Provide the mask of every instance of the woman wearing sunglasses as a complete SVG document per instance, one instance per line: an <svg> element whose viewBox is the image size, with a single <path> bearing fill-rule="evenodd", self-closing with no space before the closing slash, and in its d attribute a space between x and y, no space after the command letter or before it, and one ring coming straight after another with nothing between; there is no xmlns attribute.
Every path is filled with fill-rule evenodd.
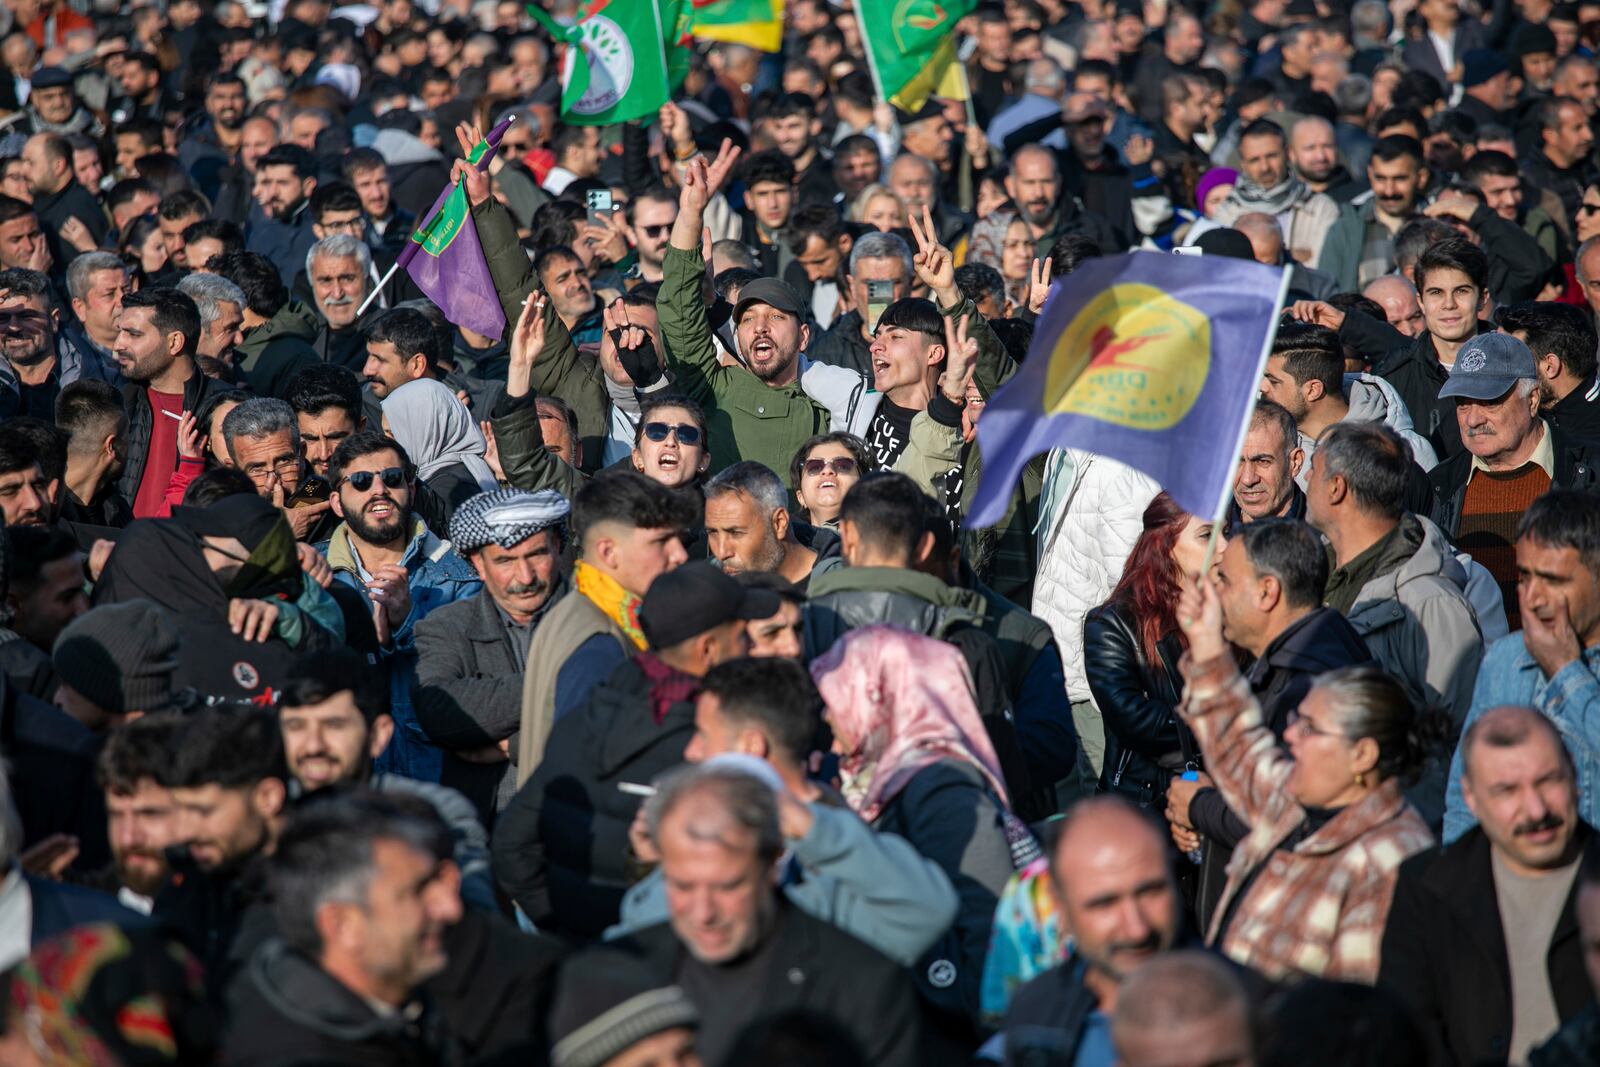
<svg viewBox="0 0 1600 1067"><path fill-rule="evenodd" d="M811 438L797 452L790 466L790 486L801 507L802 517L814 526L835 528L845 494L869 469L865 444L858 436L843 432L833 432Z"/></svg>
<svg viewBox="0 0 1600 1067"><path fill-rule="evenodd" d="M635 431L635 443L631 458L632 467L656 482L675 489L697 484L709 466L709 454L704 415L698 405L683 396L646 399L641 406L641 415Z"/></svg>

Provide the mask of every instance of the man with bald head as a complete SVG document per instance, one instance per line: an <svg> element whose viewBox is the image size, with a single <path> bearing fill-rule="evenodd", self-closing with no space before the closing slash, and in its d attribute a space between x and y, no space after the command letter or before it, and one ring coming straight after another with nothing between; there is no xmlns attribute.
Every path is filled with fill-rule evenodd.
<svg viewBox="0 0 1600 1067"><path fill-rule="evenodd" d="M1347 203L1367 186L1356 178L1340 160L1335 127L1325 119L1317 116L1307 116L1299 119L1290 127L1288 149L1289 162L1306 186L1315 192L1325 193L1337 203Z"/></svg>
<svg viewBox="0 0 1600 1067"><path fill-rule="evenodd" d="M1387 275L1374 280L1365 287L1362 294L1382 307L1388 324L1408 338L1414 338L1425 329L1425 322L1415 285L1400 275Z"/></svg>
<svg viewBox="0 0 1600 1067"><path fill-rule="evenodd" d="M1189 950L1165 953L1144 964L1124 982L1111 1027L1119 1067L1252 1067L1255 1061L1250 1003L1244 986L1228 964L1209 952Z"/></svg>
<svg viewBox="0 0 1600 1067"><path fill-rule="evenodd" d="M1168 859L1169 848L1163 830L1137 808L1113 795L1079 801L1062 818L1050 870L1050 884L1061 913L1062 927L1074 936L1072 956L1019 989L1012 999L1003 1029L1005 1060L1008 1067L1035 1062L1110 1064L1115 1054L1111 1046L1111 1016L1118 1008L1123 982L1146 962L1172 948L1179 937L1183 907Z"/></svg>
<svg viewBox="0 0 1600 1067"><path fill-rule="evenodd" d="M1339 288L1332 275L1287 258L1281 229L1274 216L1261 212L1247 212L1236 219L1232 227L1245 235L1249 240L1255 260L1269 266L1292 265L1290 288L1291 299L1306 298L1325 300L1336 294Z"/></svg>
<svg viewBox="0 0 1600 1067"><path fill-rule="evenodd" d="M1401 866L1382 944L1379 982L1409 1004L1433 1047L1435 1063L1526 1062L1527 1053L1594 1001L1574 912L1575 878L1581 857L1600 848L1594 830L1580 818L1575 764L1553 722L1529 706L1501 706L1485 710L1465 732L1458 755L1461 788L1477 825L1452 842L1412 857Z"/></svg>
<svg viewBox="0 0 1600 1067"><path fill-rule="evenodd" d="M1013 154L1011 172L1005 179L1005 190L1016 204L1035 241L1037 258L1044 259L1060 236L1079 234L1094 240L1105 255L1123 251L1106 219L1085 207L1077 197L1064 193L1056 154L1039 145L1025 145Z"/></svg>

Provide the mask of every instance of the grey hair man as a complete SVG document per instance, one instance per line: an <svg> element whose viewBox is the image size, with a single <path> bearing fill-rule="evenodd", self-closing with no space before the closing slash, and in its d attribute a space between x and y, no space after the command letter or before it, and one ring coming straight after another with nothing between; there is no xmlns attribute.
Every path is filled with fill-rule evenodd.
<svg viewBox="0 0 1600 1067"><path fill-rule="evenodd" d="M369 246L360 238L347 234L334 234L318 241L307 252L305 270L311 286L317 311L332 330L345 330L354 326L359 308L373 288L373 264Z"/></svg>
<svg viewBox="0 0 1600 1067"><path fill-rule="evenodd" d="M853 310L844 315L819 337L806 353L810 360L855 371L870 378L872 374L870 347L876 322L870 313L910 295L915 276L912 251L904 239L893 233L873 232L853 242L848 263L848 294ZM886 284L892 286L888 298L874 297L872 286Z"/></svg>
<svg viewBox="0 0 1600 1067"><path fill-rule="evenodd" d="M200 313L201 331L197 349L198 355L229 362L229 354L241 341L247 300L242 290L228 279L216 274L190 274L179 282L178 289L193 298Z"/></svg>
<svg viewBox="0 0 1600 1067"><path fill-rule="evenodd" d="M111 252L95 251L76 256L67 268L66 282L72 310L88 340L101 355L108 356L117 333L116 318L121 310L122 300L128 289L128 267L119 256Z"/></svg>
<svg viewBox="0 0 1600 1067"><path fill-rule="evenodd" d="M719 472L705 485L705 525L709 553L714 563L726 573L735 575L748 572L776 573L791 582L802 586L808 579L817 560L817 553L798 542L790 515L788 492L778 474L754 461L740 461Z"/></svg>
<svg viewBox="0 0 1600 1067"><path fill-rule="evenodd" d="M280 508L299 488L305 474L297 417L292 407L285 401L270 397L250 399L232 409L223 419L221 433L233 465L249 477L260 495L269 498Z"/></svg>
<svg viewBox="0 0 1600 1067"><path fill-rule="evenodd" d="M649 965L669 968L701 1012L699 1050L707 1063L724 1062L746 1020L740 1000L778 1012L802 1005L829 1017L858 1043L866 1062L894 1067L922 1062L915 995L904 971L873 949L787 903L775 878L784 843L779 807L772 783L747 770L715 765L683 768L662 779L644 807L649 837L661 860L670 920L627 939ZM753 954L771 959L775 965L752 979L736 979L731 965ZM732 980L746 983L737 998L713 994Z"/></svg>
<svg viewBox="0 0 1600 1067"><path fill-rule="evenodd" d="M1334 561L1324 593L1324 604L1345 614L1379 664L1400 682L1415 705L1445 710L1458 731L1469 710L1484 646L1475 610L1466 595L1468 575L1437 525L1404 510L1412 459L1404 439L1382 422L1342 421L1327 428L1320 437L1307 482L1307 519L1328 541ZM1411 796L1430 823L1442 816L1445 780L1442 766L1433 766Z"/></svg>

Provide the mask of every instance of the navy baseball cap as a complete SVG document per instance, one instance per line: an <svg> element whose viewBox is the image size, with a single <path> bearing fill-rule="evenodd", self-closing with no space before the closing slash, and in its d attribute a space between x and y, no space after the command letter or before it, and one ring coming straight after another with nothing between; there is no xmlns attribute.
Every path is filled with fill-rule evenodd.
<svg viewBox="0 0 1600 1067"><path fill-rule="evenodd" d="M668 648L731 621L765 619L777 614L782 605L781 598L771 590L747 587L707 561L690 561L657 577L644 596L639 611L640 626L652 650Z"/></svg>
<svg viewBox="0 0 1600 1067"><path fill-rule="evenodd" d="M1440 398L1457 397L1483 401L1495 400L1508 392L1520 380L1538 378L1535 357L1523 342L1508 334L1493 332L1477 335L1466 342L1459 351L1449 377L1438 393Z"/></svg>

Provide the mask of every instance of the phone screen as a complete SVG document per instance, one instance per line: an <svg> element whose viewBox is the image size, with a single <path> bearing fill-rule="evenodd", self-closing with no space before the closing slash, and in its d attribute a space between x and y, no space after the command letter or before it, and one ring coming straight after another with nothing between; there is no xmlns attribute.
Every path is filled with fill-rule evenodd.
<svg viewBox="0 0 1600 1067"><path fill-rule="evenodd" d="M868 281L867 285L868 293L868 303L866 313L866 320L869 331L875 330L879 319L893 299L893 283L884 281Z"/></svg>

